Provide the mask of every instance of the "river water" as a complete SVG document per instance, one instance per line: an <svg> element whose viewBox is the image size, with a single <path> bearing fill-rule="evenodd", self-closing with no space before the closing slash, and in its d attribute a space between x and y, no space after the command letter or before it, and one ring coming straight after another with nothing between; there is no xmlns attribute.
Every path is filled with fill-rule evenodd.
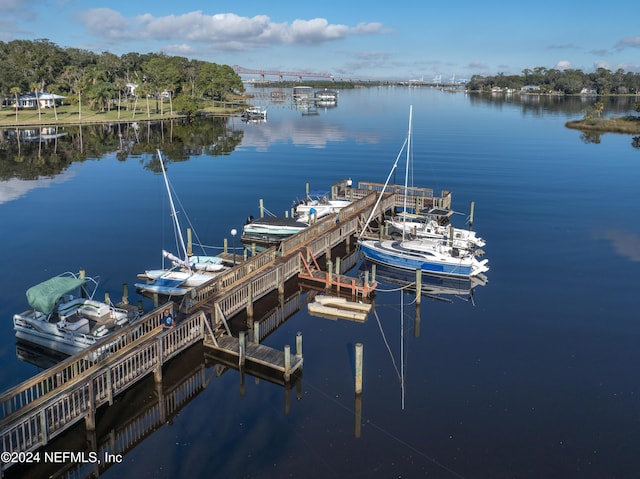
<svg viewBox="0 0 640 479"><path fill-rule="evenodd" d="M268 122L255 124L233 119L202 120L191 126L171 123L69 128L56 140L16 142L12 132L3 131L0 156L0 269L4 278L1 289L0 384L5 390L41 370L36 361L19 358L11 322L12 315L27 308L24 292L32 285L64 271L83 269L101 278L100 289L118 300L123 283L134 284L137 273L160 266L160 251L172 237L164 186L151 153L159 146L165 154L169 178L180 200L180 214L191 222L201 243L221 248L224 238L238 247L229 231L240 228L248 215L257 215L260 198L269 210L280 215L309 188L326 189L341 179L384 182L407 133L409 105L413 105L414 185L453 191L454 222L463 227L472 200L475 204L474 230L487 241L488 282L469 293L425 295L417 312L413 294L400 292L397 284L382 282L368 322L333 321L308 315L302 293L300 309L263 342L279 350L303 333L304 375L292 390L217 366L200 347L168 366L166 377L195 384L161 423L144 415L160 394L149 380L119 399L114 410L99 413L97 439L101 443L130 426L134 437L119 463L100 470L101 477L223 477L227 478L338 477L538 478L543 477L634 478L640 468L636 447L640 432L638 267L640 260L640 152L626 134L585 135L564 127L565 121L582 117L591 99L481 97L421 88L387 87L341 91L337 106L308 114L287 101L272 104L262 92L257 101L268 108ZM354 398L354 344L364 344L364 391L360 402ZM88 450L82 425L51 446L55 450ZM10 469L7 477L61 474L61 464L34 469ZM623 114L633 110L633 100L608 101L605 114ZM76 477L88 477L94 469L88 464L76 467ZM130 289L131 303L141 299Z"/></svg>

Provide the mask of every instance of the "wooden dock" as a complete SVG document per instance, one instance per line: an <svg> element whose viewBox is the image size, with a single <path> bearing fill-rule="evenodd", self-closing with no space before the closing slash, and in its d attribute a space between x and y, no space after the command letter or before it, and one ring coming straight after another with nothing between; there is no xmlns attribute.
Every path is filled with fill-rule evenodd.
<svg viewBox="0 0 640 479"><path fill-rule="evenodd" d="M162 382L163 364L198 342L203 342L213 354L232 358L239 368L253 366L279 372L286 384L303 365L301 336L296 337L296 354L291 354L288 344L282 352L258 343L281 322L286 310L275 312L263 325L263 330L253 331L253 341L247 342L242 331L239 338L232 338L226 320L244 310L249 318L253 318L253 303L275 291L283 298L286 281L304 272L305 261L324 256L326 264L332 264L332 249L345 241L348 249L352 240L369 218L393 210L399 201L396 194L385 194L378 203L379 190L375 183L353 188L345 181L332 186L332 193L352 199L352 203L338 214L321 220L275 247L240 262L227 272L193 291L178 305L179 311L186 318L169 331L162 331L161 319L165 310L174 308L174 303L166 303L110 336L108 348L99 344L64 360L0 395L0 443L4 452L25 452L37 450L79 422L84 421L87 431L94 431L96 427L96 408L114 403L114 397L151 374L157 383ZM447 195L436 198L426 190L416 192L415 205L447 202ZM371 292L373 284L365 281L360 291L364 296ZM0 475L13 464L0 463ZM299 298L291 302L290 308L300 306ZM328 282L325 275L325 284L335 284L332 276Z"/></svg>
<svg viewBox="0 0 640 479"><path fill-rule="evenodd" d="M245 334L241 334L239 338L228 336L223 336L216 339L210 336L205 339L204 344L220 355L227 355L237 359L237 364L241 369L248 363L265 368L282 372L285 381L288 381L291 375L302 368L303 361L301 347L301 335L297 335L297 340L296 355L291 355L289 345L285 346L284 351L280 351L254 342L247 342Z"/></svg>

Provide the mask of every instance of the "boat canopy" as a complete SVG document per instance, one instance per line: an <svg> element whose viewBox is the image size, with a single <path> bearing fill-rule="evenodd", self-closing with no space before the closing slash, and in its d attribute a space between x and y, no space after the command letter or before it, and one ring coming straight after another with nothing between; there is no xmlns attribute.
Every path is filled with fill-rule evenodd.
<svg viewBox="0 0 640 479"><path fill-rule="evenodd" d="M53 310L56 304L64 295L73 291L86 284L87 279L63 276L57 276L38 284L32 287L27 290L26 294L29 304L34 310L39 311L45 314L50 314Z"/></svg>

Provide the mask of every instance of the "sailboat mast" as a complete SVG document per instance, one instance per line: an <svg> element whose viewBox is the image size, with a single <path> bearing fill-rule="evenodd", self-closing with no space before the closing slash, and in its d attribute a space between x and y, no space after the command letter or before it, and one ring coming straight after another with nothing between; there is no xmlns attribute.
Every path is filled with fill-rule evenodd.
<svg viewBox="0 0 640 479"><path fill-rule="evenodd" d="M157 151L167 192L169 200L172 216L174 220L174 224L178 231L178 235L183 254L184 254L184 265L188 267L189 263L188 256L181 229L169 185L168 180L164 166L162 157L159 148Z"/></svg>
<svg viewBox="0 0 640 479"><path fill-rule="evenodd" d="M405 237L405 231L407 207L408 185L408 180L411 146L412 119L412 105L410 105L409 118L409 124L407 138L407 154L406 158L405 181L404 193L403 214L402 240L404 243Z"/></svg>

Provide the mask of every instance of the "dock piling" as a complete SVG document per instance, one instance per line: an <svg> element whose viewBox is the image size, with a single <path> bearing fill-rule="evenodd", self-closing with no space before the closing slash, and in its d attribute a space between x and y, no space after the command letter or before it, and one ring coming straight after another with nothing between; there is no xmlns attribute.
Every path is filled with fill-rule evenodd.
<svg viewBox="0 0 640 479"><path fill-rule="evenodd" d="M291 373L291 356L290 345L285 345L284 348L284 378L286 382L289 382Z"/></svg>
<svg viewBox="0 0 640 479"><path fill-rule="evenodd" d="M239 335L239 367L241 368L244 366L245 362L246 347L245 332L240 330Z"/></svg>
<svg viewBox="0 0 640 479"><path fill-rule="evenodd" d="M474 201L471 201L470 206L469 226L469 231L471 231L473 226L474 213L475 205Z"/></svg>
<svg viewBox="0 0 640 479"><path fill-rule="evenodd" d="M296 339L296 356L298 357L302 357L302 334L301 332L297 332Z"/></svg>
<svg viewBox="0 0 640 479"><path fill-rule="evenodd" d="M363 343L356 343L355 346L355 393L358 395L362 393L362 379L363 357Z"/></svg>
<svg viewBox="0 0 640 479"><path fill-rule="evenodd" d="M123 283L122 303L125 304L129 304L128 285L127 283Z"/></svg>

